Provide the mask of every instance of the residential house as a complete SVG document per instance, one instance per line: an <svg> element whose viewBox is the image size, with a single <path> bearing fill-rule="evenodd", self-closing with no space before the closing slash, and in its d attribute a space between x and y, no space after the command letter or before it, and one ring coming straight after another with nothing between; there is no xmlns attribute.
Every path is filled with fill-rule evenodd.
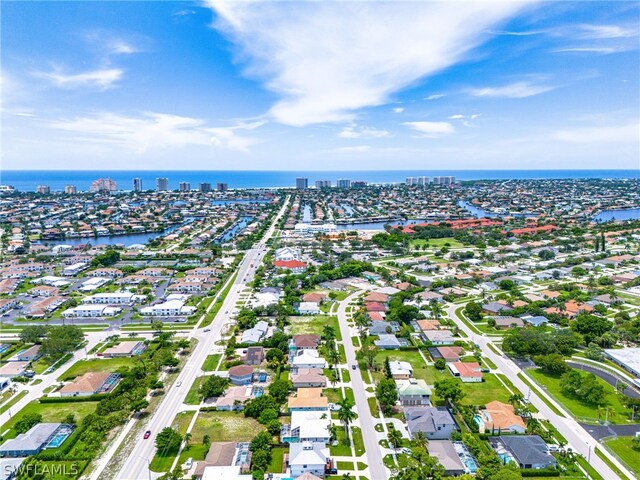
<svg viewBox="0 0 640 480"><path fill-rule="evenodd" d="M430 347L428 350L434 360L441 358L448 362L457 362L460 358L464 351L463 347L453 346L439 346L437 347Z"/></svg>
<svg viewBox="0 0 640 480"><path fill-rule="evenodd" d="M309 369L299 368L296 374L291 373L291 379L294 388L317 387L326 388L327 384L327 379L319 368Z"/></svg>
<svg viewBox="0 0 640 480"><path fill-rule="evenodd" d="M555 468L557 464L555 457L549 453L547 445L541 437L537 435L507 435L503 436L490 437L489 441L492 447L500 457L513 461L522 469L536 469Z"/></svg>
<svg viewBox="0 0 640 480"><path fill-rule="evenodd" d="M26 432L18 435L15 438L7 440L0 448L0 457L6 457L10 458L25 457L35 455L43 450L55 437L64 435L65 440L73 429L72 425L57 423L37 423Z"/></svg>
<svg viewBox="0 0 640 480"><path fill-rule="evenodd" d="M398 393L398 400L402 406L416 406L420 405L425 406L430 406L431 389L429 387L423 379L414 379L413 378L406 380L396 380L396 385Z"/></svg>
<svg viewBox="0 0 640 480"><path fill-rule="evenodd" d="M459 378L463 383L483 382L483 375L479 363L475 362L454 362L452 363L448 363L447 366L454 377Z"/></svg>
<svg viewBox="0 0 640 480"><path fill-rule="evenodd" d="M251 384L253 380L254 368L250 365L237 365L229 368L229 379L232 384L238 386Z"/></svg>
<svg viewBox="0 0 640 480"><path fill-rule="evenodd" d="M524 326L523 320L519 318L510 316L498 316L494 317L487 317L495 320L495 328L498 329L521 328Z"/></svg>
<svg viewBox="0 0 640 480"><path fill-rule="evenodd" d="M403 411L407 424L410 437L413 438L417 432L423 432L428 440L439 440L450 439L453 432L459 430L459 428L453 416L448 408L444 407L418 406L420 407L405 407Z"/></svg>
<svg viewBox="0 0 640 480"><path fill-rule="evenodd" d="M379 348L384 349L398 349L401 344L397 337L393 334L380 334L379 339L374 341L375 345Z"/></svg>
<svg viewBox="0 0 640 480"><path fill-rule="evenodd" d="M480 410L474 418L479 427L481 433L487 432L494 433L510 433L523 434L526 430L526 426L523 420L519 415L515 414L515 410L512 405L503 403L498 401L491 401L485 405L484 409Z"/></svg>
<svg viewBox="0 0 640 480"><path fill-rule="evenodd" d="M297 310L300 315L318 315L322 313L320 309L319 303L315 302L302 302L298 305Z"/></svg>
<svg viewBox="0 0 640 480"><path fill-rule="evenodd" d="M260 365L264 361L265 357L265 349L260 346L253 346L247 348L246 353L242 360L244 364L249 365L255 365L253 366Z"/></svg>
<svg viewBox="0 0 640 480"><path fill-rule="evenodd" d="M329 450L323 442L306 442L294 443L290 445L288 460L288 465L290 472L290 477L294 478L300 478L304 475L310 474L320 478L324 478L325 472L331 469L332 465Z"/></svg>
<svg viewBox="0 0 640 480"><path fill-rule="evenodd" d="M464 474L466 470L453 444L450 440L434 440L429 442L427 449L430 456L435 457L445 470L445 475L450 476L456 476Z"/></svg>
<svg viewBox="0 0 640 480"><path fill-rule="evenodd" d="M395 361L389 361L389 365L391 373L392 378L395 380L407 380L411 378L413 374L413 368L409 362L401 361L393 360Z"/></svg>
<svg viewBox="0 0 640 480"><path fill-rule="evenodd" d="M299 369L322 369L326 368L326 361L322 358L317 350L307 349L297 351L291 362L291 373L298 373Z"/></svg>
<svg viewBox="0 0 640 480"><path fill-rule="evenodd" d="M299 411L327 411L328 403L327 397L322 396L322 388L317 387L315 388L298 388L295 395L290 396L288 400L288 412Z"/></svg>
<svg viewBox="0 0 640 480"><path fill-rule="evenodd" d="M329 443L331 436L330 430L331 422L330 412L327 410L321 411L295 411L291 412L291 424L283 426L281 433L281 441L285 443L314 442L319 442L325 444Z"/></svg>
<svg viewBox="0 0 640 480"><path fill-rule="evenodd" d="M63 386L59 391L61 397L89 396L96 394L108 393L112 391L120 380L120 374L107 372L88 372L78 377L71 382Z"/></svg>
<svg viewBox="0 0 640 480"><path fill-rule="evenodd" d="M422 333L423 338L428 341L433 345L443 345L452 344L457 340L452 334L450 330L433 330L431 331L427 331Z"/></svg>
<svg viewBox="0 0 640 480"><path fill-rule="evenodd" d="M254 325L254 327L244 331L241 338L241 343L246 344L251 344L258 343L263 340L266 336L269 326L267 322L263 320L261 320Z"/></svg>

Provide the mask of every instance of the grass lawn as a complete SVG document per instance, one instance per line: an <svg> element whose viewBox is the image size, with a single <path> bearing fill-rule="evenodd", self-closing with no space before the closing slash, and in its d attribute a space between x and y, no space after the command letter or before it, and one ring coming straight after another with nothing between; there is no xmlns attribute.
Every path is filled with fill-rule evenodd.
<svg viewBox="0 0 640 480"><path fill-rule="evenodd" d="M184 403L188 405L200 405L200 399L198 391L202 382L205 377L197 377L194 381L189 390L185 398Z"/></svg>
<svg viewBox="0 0 640 480"><path fill-rule="evenodd" d="M323 394L327 397L329 403L337 403L341 401L342 399L342 392L340 388L335 388L329 387L331 388L326 388L323 390Z"/></svg>
<svg viewBox="0 0 640 480"><path fill-rule="evenodd" d="M222 355L223 354L214 354L207 356L202 366L202 370L205 371L214 371L218 365L218 363Z"/></svg>
<svg viewBox="0 0 640 480"><path fill-rule="evenodd" d="M337 465L338 470L354 470L354 462L344 461L339 461L338 460Z"/></svg>
<svg viewBox="0 0 640 480"><path fill-rule="evenodd" d="M89 372L114 372L123 367L132 367L134 364L134 360L130 358L110 358L108 359L101 359L81 360L77 362L62 374L58 379L60 381L66 381Z"/></svg>
<svg viewBox="0 0 640 480"><path fill-rule="evenodd" d="M6 401L0 408L0 414L3 413L16 403L23 397L27 395L28 391L27 390L23 390L18 393L13 395L10 400ZM3 401L7 399L8 397L3 397Z"/></svg>
<svg viewBox="0 0 640 480"><path fill-rule="evenodd" d="M182 465L191 457L195 461L204 460L208 451L209 447L201 443L197 444L190 442L181 453L179 458L178 465Z"/></svg>
<svg viewBox="0 0 640 480"><path fill-rule="evenodd" d="M475 405L484 405L491 401L496 400L507 403L510 395L509 391L502 385L497 377L493 374L484 374L484 381L480 383L461 383L463 390L466 394L462 401L462 404Z"/></svg>
<svg viewBox="0 0 640 480"><path fill-rule="evenodd" d="M379 418L379 412L377 402L375 397L368 397L367 400L369 407L371 415L375 418Z"/></svg>
<svg viewBox="0 0 640 480"><path fill-rule="evenodd" d="M254 436L265 428L265 427L252 418L246 418L242 412L200 412L192 430L192 443L202 443L203 435L209 435L211 442L232 441L250 441Z"/></svg>
<svg viewBox="0 0 640 480"><path fill-rule="evenodd" d="M336 432L338 445L334 446L330 446L330 452L331 456L351 456L352 454L350 445L350 441L345 440L345 432L343 427L340 425Z"/></svg>
<svg viewBox="0 0 640 480"><path fill-rule="evenodd" d="M358 427L352 427L351 430L352 438L354 446L356 456L360 456L364 454L364 444L361 429Z"/></svg>
<svg viewBox="0 0 640 480"><path fill-rule="evenodd" d="M545 373L538 369L530 369L526 372L540 385L559 402L570 412L575 416L584 419L594 421L598 421L598 408L575 397L564 393L560 387L560 378ZM595 378L605 387L606 395L606 406L610 407L608 419L613 423L625 423L629 415L629 410L622 405L612 386L607 383L598 377ZM601 416L604 417L604 412L601 412Z"/></svg>
<svg viewBox="0 0 640 480"><path fill-rule="evenodd" d="M640 451L632 449L631 443L632 437L626 436L611 439L605 441L606 446L609 448L640 478Z"/></svg>
<svg viewBox="0 0 640 480"><path fill-rule="evenodd" d="M433 384L437 379L449 377L446 373L442 374L432 367L428 367L418 351L384 351L376 354L375 362L379 367L380 371L372 371L373 378L377 383L384 375L384 367L386 356L391 361L404 361L410 363L413 369L413 377L425 380L427 384Z"/></svg>
<svg viewBox="0 0 640 480"><path fill-rule="evenodd" d="M186 412L181 412L177 414L173 421L171 426L178 431L183 435L187 432L187 429L195 413L194 411L184 411Z"/></svg>
<svg viewBox="0 0 640 480"><path fill-rule="evenodd" d="M317 315L315 316L293 316L289 317L291 333L292 335L305 334L317 334L321 336L324 325L330 325L334 327L337 341L340 342L342 339L337 317L335 316Z"/></svg>
<svg viewBox="0 0 640 480"><path fill-rule="evenodd" d="M267 473L283 473L283 468L284 454L288 452L288 448L284 447L276 447L271 450L272 456L271 463L267 469Z"/></svg>
<svg viewBox="0 0 640 480"><path fill-rule="evenodd" d="M411 247L415 249L418 246L422 249L425 244L428 244L428 248L441 248L445 246L456 248L463 247L463 244L454 238L452 237L444 237L446 238L428 239L415 239L411 240Z"/></svg>
<svg viewBox="0 0 640 480"><path fill-rule="evenodd" d="M0 427L0 432L11 429L4 437L5 439L14 438L16 433L12 428L14 424L27 414L32 413L41 414L43 423L54 423L63 422L69 414L73 414L77 423L79 423L89 414L94 412L98 402L73 402L51 403L41 403L34 401L28 404L16 414L14 414L10 420Z"/></svg>

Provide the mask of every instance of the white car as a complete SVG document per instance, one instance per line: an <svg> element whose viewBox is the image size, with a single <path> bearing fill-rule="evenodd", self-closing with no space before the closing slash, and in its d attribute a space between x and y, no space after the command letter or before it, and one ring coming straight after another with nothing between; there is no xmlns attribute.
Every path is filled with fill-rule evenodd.
<svg viewBox="0 0 640 480"><path fill-rule="evenodd" d="M176 383L176 387L179 387L183 384L181 383L183 382L179 381L177 382Z"/></svg>

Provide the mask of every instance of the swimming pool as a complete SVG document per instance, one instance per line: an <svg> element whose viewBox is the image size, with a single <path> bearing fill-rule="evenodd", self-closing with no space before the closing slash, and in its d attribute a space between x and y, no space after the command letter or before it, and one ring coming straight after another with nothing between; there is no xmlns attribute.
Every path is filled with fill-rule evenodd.
<svg viewBox="0 0 640 480"><path fill-rule="evenodd" d="M61 425L55 432L54 434L48 442L45 447L45 449L56 448L60 447L69 436L70 436L74 429L72 425Z"/></svg>
<svg viewBox="0 0 640 480"><path fill-rule="evenodd" d="M475 473L478 468L477 462L466 447L463 442L452 442L458 456L466 468L466 473Z"/></svg>

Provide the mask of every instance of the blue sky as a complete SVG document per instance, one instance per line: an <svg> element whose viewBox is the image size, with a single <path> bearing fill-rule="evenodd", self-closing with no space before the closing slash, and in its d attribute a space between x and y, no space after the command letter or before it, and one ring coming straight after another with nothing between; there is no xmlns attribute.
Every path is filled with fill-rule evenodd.
<svg viewBox="0 0 640 480"><path fill-rule="evenodd" d="M2 169L212 169L327 170L348 169L581 169L640 168L640 7L638 2L247 2L31 2L1 2Z"/></svg>

